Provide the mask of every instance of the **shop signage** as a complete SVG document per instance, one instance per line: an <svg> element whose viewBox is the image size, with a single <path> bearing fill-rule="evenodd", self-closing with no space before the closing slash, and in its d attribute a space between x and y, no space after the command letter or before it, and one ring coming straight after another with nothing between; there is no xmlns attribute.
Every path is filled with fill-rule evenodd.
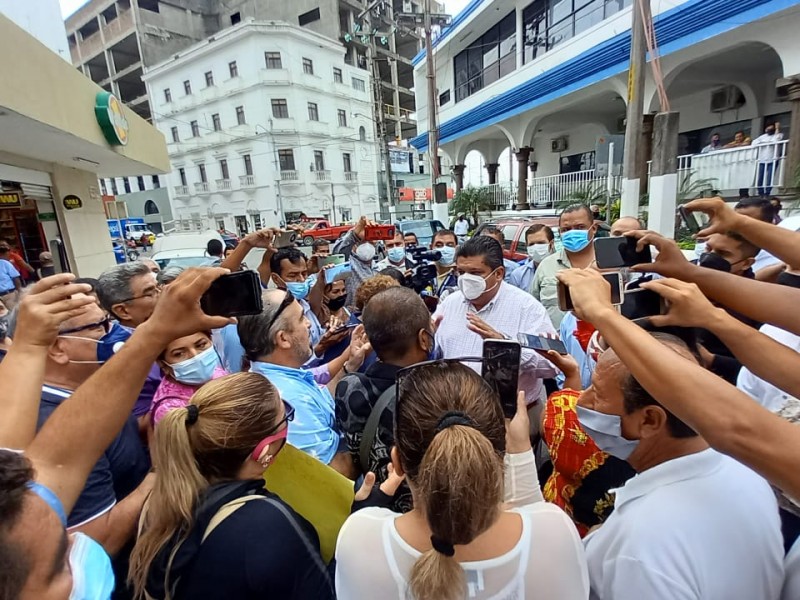
<svg viewBox="0 0 800 600"><path fill-rule="evenodd" d="M64 197L63 202L65 209L70 210L77 209L82 207L82 200L78 196L74 195L68 195Z"/></svg>
<svg viewBox="0 0 800 600"><path fill-rule="evenodd" d="M0 192L0 208L21 207L21 197L19 193L13 192Z"/></svg>
<svg viewBox="0 0 800 600"><path fill-rule="evenodd" d="M56 215L53 211L48 213L40 213L38 214L38 218L39 222L55 222L56 220Z"/></svg>
<svg viewBox="0 0 800 600"><path fill-rule="evenodd" d="M103 91L96 94L95 114L98 122L108 143L112 145L126 145L128 141L129 125L120 102L114 95L108 92Z"/></svg>

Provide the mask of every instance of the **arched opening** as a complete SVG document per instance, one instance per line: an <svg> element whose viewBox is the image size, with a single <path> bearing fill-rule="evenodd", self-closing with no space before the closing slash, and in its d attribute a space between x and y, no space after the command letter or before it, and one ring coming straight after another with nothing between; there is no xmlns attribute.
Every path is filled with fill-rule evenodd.
<svg viewBox="0 0 800 600"><path fill-rule="evenodd" d="M359 140L362 141L366 141L366 130L364 126L360 126L359 129Z"/></svg>
<svg viewBox="0 0 800 600"><path fill-rule="evenodd" d="M156 215L160 212L156 203L152 200L147 200L144 206L144 211L145 215Z"/></svg>

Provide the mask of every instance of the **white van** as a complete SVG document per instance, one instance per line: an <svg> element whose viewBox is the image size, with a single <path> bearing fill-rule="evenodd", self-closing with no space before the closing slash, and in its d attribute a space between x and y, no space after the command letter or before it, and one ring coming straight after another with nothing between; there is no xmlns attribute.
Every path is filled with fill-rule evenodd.
<svg viewBox="0 0 800 600"><path fill-rule="evenodd" d="M208 242L213 239L220 241L224 248L224 242L221 235L217 231L209 230L204 232L172 233L161 237L157 237L153 246L152 258L162 269L168 266L174 266L189 267L207 265L212 261L206 250Z"/></svg>

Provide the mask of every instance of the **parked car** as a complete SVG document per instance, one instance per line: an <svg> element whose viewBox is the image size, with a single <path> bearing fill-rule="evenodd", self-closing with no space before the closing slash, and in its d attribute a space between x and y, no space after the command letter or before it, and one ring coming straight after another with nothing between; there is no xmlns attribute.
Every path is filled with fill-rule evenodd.
<svg viewBox="0 0 800 600"><path fill-rule="evenodd" d="M432 241L435 232L447 228L438 220L406 220L402 221L398 221L395 225L405 234L414 233L417 237L419 245L429 247Z"/></svg>
<svg viewBox="0 0 800 600"><path fill-rule="evenodd" d="M165 236L156 238L153 248L152 258L162 269L169 265L186 267L199 266L211 263L211 258L206 251L208 242L213 239L217 239L224 245L223 237L216 231L210 230L202 232L173 233Z"/></svg>
<svg viewBox="0 0 800 600"><path fill-rule="evenodd" d="M344 225L336 226L332 224L327 220L322 219L315 221L304 221L297 225L293 225L289 228L297 231L299 240L303 246L311 246L315 241L320 239L327 240L332 242L337 240L352 229L353 225Z"/></svg>
<svg viewBox="0 0 800 600"><path fill-rule="evenodd" d="M504 233L504 257L517 262L527 259L527 247L525 233L530 226L539 223L549 226L553 232L558 246L559 235L558 230L558 215L544 215L532 217L507 217L487 221L483 223L475 230L474 235L478 235L488 227L495 227Z"/></svg>

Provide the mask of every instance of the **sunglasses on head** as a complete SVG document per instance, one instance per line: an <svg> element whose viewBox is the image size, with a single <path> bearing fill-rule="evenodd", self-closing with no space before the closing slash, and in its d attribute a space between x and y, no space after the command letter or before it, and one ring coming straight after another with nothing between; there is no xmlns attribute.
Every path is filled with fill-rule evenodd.
<svg viewBox="0 0 800 600"><path fill-rule="evenodd" d="M270 320L267 327L268 332L277 321L281 314L293 303L295 299L291 292L290 293L287 289L286 294L274 315Z"/></svg>

